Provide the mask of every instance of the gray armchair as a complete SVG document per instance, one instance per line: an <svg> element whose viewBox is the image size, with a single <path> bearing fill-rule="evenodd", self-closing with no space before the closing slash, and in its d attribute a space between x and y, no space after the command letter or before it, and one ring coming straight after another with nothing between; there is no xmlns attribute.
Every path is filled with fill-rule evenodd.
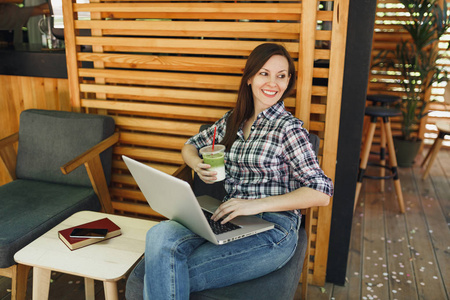
<svg viewBox="0 0 450 300"><path fill-rule="evenodd" d="M0 140L0 158L7 170L12 181L0 187L0 254L0 275L12 278L12 299L24 299L26 294L26 284L29 268L15 263L13 257L16 252L53 227L74 213L83 210L112 212L111 200L108 190L111 174L112 145L118 141L119 134L115 132L115 124L112 117L59 111L37 110L26 110L21 113L19 132ZM17 155L13 144L18 141Z"/></svg>
<svg viewBox="0 0 450 300"><path fill-rule="evenodd" d="M296 250L289 262L280 269L259 278L225 287L216 289L212 289L199 292L191 293L190 300L206 300L210 299L223 300L249 300L247 299L272 300L277 299L284 300L293 299L297 289L305 259L305 254L307 250L307 235L305 230L302 225L299 231L299 242ZM182 165L174 175L189 182L193 188L195 194L198 196L207 194L221 200L226 193L222 183L207 184L200 180L196 175L192 176L192 170L186 165ZM127 300L143 300L143 280L145 273L145 262L143 258L131 272L126 283L126 287L125 296ZM311 134L309 139L317 156L320 140L317 135ZM302 297L306 298L307 277L303 276L302 285ZM207 124L199 130L203 130Z"/></svg>

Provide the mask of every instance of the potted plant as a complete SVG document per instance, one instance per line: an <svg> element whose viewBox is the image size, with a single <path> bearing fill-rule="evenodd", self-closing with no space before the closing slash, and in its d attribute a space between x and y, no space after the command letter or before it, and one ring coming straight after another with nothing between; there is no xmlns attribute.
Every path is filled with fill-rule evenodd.
<svg viewBox="0 0 450 300"><path fill-rule="evenodd" d="M401 136L394 138L399 166L411 166L421 145L421 140L414 134L421 119L427 115L427 108L428 100L426 94L433 84L447 81L447 71L437 65L437 61L442 56L439 52L437 42L450 26L450 21L445 0L442 7L438 4L438 0L399 0L409 13L409 20L402 26L410 34L410 39L401 41L394 50L383 50L374 59L373 66L377 66L387 70L393 70L398 77L397 81L401 87L403 95L398 107L402 111ZM402 153L403 147L408 153ZM405 142L407 146L402 146Z"/></svg>

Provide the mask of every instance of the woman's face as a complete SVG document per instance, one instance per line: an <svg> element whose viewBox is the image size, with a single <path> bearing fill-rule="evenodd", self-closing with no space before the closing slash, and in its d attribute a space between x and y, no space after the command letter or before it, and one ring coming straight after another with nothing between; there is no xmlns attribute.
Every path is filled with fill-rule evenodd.
<svg viewBox="0 0 450 300"><path fill-rule="evenodd" d="M290 78L289 73L289 66L288 61L284 56L278 55L273 55L253 77L249 79L247 83L251 85L253 96L255 112L255 116L264 110L272 106L279 101L288 86Z"/></svg>

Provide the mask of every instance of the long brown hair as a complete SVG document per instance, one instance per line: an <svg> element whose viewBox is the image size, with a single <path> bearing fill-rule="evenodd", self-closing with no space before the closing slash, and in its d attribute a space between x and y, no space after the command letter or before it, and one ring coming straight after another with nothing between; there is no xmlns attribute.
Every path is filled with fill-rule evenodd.
<svg viewBox="0 0 450 300"><path fill-rule="evenodd" d="M273 43L265 43L258 46L252 51L247 60L240 83L236 104L227 121L226 132L221 144L226 146L227 151L229 151L236 138L238 130L243 122L252 116L254 109L253 96L252 89L248 82L264 65L273 55L280 55L284 57L288 60L289 68L288 72L290 78L288 86L279 101L283 101L292 91L295 85L295 68L293 60L287 50L282 45Z"/></svg>

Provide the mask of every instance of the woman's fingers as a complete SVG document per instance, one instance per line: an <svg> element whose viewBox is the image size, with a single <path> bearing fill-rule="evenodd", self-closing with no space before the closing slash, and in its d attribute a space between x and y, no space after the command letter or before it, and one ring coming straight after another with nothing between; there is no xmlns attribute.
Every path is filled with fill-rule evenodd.
<svg viewBox="0 0 450 300"><path fill-rule="evenodd" d="M253 200L247 200L237 199L233 198L224 203L220 205L214 213L211 218L215 221L217 221L223 218L222 224L224 224L238 216L243 215L253 215L258 213L257 209L257 201Z"/></svg>
<svg viewBox="0 0 450 300"><path fill-rule="evenodd" d="M217 179L217 172L207 170L211 167L209 164L199 163L194 171L196 172L201 180L208 184L210 184L214 183Z"/></svg>

